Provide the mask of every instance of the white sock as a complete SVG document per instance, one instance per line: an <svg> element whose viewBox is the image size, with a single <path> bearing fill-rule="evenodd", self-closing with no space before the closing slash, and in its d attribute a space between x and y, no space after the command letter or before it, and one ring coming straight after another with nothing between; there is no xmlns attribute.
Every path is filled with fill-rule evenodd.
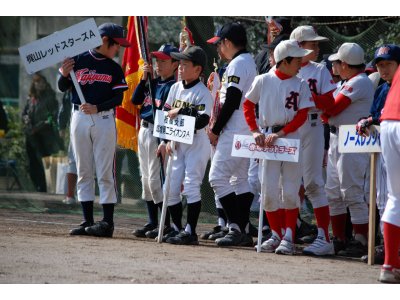
<svg viewBox="0 0 400 300"><path fill-rule="evenodd" d="M191 228L190 224L186 224L185 231L189 233L190 234L192 234Z"/></svg>
<svg viewBox="0 0 400 300"><path fill-rule="evenodd" d="M288 227L286 230L286 232L284 236L284 239L288 241L293 242L292 237L292 230Z"/></svg>
<svg viewBox="0 0 400 300"><path fill-rule="evenodd" d="M226 225L226 223L224 219L220 217L218 219L218 225L222 227L225 227Z"/></svg>

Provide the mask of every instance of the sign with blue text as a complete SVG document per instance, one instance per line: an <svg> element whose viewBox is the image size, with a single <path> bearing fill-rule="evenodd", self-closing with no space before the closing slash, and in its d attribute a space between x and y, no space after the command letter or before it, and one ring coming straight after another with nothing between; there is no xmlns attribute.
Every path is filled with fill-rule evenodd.
<svg viewBox="0 0 400 300"><path fill-rule="evenodd" d="M380 126L373 125L369 127L369 136L364 137L359 135L356 130L356 125L343 125L339 127L339 145L338 149L340 153L362 153L381 152L380 130Z"/></svg>

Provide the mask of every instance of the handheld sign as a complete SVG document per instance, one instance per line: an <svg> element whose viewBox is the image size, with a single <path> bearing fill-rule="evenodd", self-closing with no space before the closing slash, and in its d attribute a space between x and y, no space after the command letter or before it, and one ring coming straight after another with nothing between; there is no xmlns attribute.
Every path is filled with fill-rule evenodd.
<svg viewBox="0 0 400 300"><path fill-rule="evenodd" d="M356 125L343 125L339 127L339 153L362 153L381 152L380 131L380 126L376 126L374 125L369 127L370 133L368 137L359 136L356 130Z"/></svg>
<svg viewBox="0 0 400 300"><path fill-rule="evenodd" d="M155 122L154 127L153 136L169 140L183 143L188 144L192 144L193 140L195 124L195 118L190 116L182 115L178 115L175 119L170 119L167 112L159 110L156 110Z"/></svg>
<svg viewBox="0 0 400 300"><path fill-rule="evenodd" d="M237 157L243 157L263 159L272 160L294 162L298 162L299 159L300 141L299 139L291 139L281 138L277 139L273 146L265 147L264 148L257 146L253 137L248 135L234 135L231 155Z"/></svg>
<svg viewBox="0 0 400 300"><path fill-rule="evenodd" d="M94 19L91 18L62 30L18 48L21 58L29 75L63 61L67 57L73 57L101 45L102 41L101 37Z"/></svg>

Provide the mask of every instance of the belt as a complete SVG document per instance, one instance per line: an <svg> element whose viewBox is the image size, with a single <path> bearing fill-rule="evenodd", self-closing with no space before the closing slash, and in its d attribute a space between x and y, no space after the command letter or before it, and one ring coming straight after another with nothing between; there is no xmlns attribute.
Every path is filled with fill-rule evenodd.
<svg viewBox="0 0 400 300"><path fill-rule="evenodd" d="M79 105L75 104L73 104L73 110L75 111L79 111Z"/></svg>
<svg viewBox="0 0 400 300"><path fill-rule="evenodd" d="M309 116L310 116L310 120L317 120L318 118L318 113L310 113Z"/></svg>
<svg viewBox="0 0 400 300"><path fill-rule="evenodd" d="M329 128L331 133L335 134L338 133L338 127L334 126L331 125Z"/></svg>
<svg viewBox="0 0 400 300"><path fill-rule="evenodd" d="M149 128L149 127L154 125L154 124L144 120L141 120L141 126L145 128Z"/></svg>
<svg viewBox="0 0 400 300"><path fill-rule="evenodd" d="M271 131L272 133L276 133L283 129L285 127L280 125L279 125L275 125L271 127Z"/></svg>

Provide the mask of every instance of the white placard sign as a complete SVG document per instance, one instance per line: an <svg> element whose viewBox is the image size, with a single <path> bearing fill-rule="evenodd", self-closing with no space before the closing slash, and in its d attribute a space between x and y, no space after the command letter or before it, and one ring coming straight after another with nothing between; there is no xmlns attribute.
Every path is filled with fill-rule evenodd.
<svg viewBox="0 0 400 300"><path fill-rule="evenodd" d="M272 146L262 148L256 145L255 141L253 136L245 135L234 135L231 155L237 157L243 157L264 159L281 161L298 162L299 158L300 144L300 139L291 139L281 138L277 139L274 145Z"/></svg>
<svg viewBox="0 0 400 300"><path fill-rule="evenodd" d="M160 138L183 143L188 144L192 144L194 135L195 127L195 117L188 116L184 115L179 115L175 118L171 120L168 116L168 112L159 110L156 110L156 115L153 133L154 136Z"/></svg>
<svg viewBox="0 0 400 300"><path fill-rule="evenodd" d="M380 126L376 126L374 125L369 127L370 133L368 137L363 137L357 134L356 125L343 125L339 127L339 149L338 149L340 153L362 153L381 152L380 130Z"/></svg>
<svg viewBox="0 0 400 300"><path fill-rule="evenodd" d="M60 31L54 33L48 36L30 43L26 45L22 46L18 49L22 60L28 73L32 74L46 68L56 64L62 61L67 57L73 57L96 47L102 45L102 40L94 19L91 18Z"/></svg>

